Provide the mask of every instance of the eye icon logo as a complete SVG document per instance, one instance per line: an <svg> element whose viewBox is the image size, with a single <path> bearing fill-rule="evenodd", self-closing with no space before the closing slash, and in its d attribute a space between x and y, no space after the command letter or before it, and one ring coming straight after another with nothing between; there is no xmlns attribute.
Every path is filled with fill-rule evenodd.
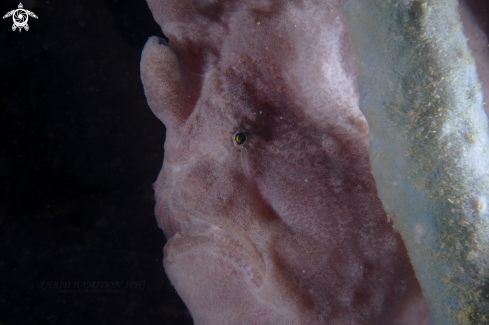
<svg viewBox="0 0 489 325"><path fill-rule="evenodd" d="M28 10L23 9L23 5L19 2L18 9L13 10L4 15L2 19L8 18L8 17L12 16L13 20L12 31L14 31L18 28L20 33L22 29L23 27L27 32L29 29L29 27L27 23L28 21L28 17L30 16L37 19L39 17L32 12Z"/></svg>

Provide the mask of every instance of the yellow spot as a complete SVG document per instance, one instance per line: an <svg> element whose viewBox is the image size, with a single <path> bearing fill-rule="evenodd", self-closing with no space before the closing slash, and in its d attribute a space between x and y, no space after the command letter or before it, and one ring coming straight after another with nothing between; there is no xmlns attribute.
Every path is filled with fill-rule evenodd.
<svg viewBox="0 0 489 325"><path fill-rule="evenodd" d="M477 207L479 211L480 212L484 211L486 207L486 203L483 199L479 199L478 202Z"/></svg>

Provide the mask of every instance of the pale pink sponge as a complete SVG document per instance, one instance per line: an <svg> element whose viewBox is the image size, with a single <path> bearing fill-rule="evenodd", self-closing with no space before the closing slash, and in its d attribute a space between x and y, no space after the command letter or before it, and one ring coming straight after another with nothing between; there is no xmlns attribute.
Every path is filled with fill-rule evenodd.
<svg viewBox="0 0 489 325"><path fill-rule="evenodd" d="M142 54L141 74L149 105L167 128L164 164L155 186L157 219L168 240L164 250L164 267L171 281L189 309L196 324L428 324L428 309L401 238L389 221L378 197L375 182L370 171L368 125L360 110L356 78L355 56L341 8L344 1L256 1L150 0L149 4L155 18L169 39L169 44L159 38L150 38Z"/></svg>

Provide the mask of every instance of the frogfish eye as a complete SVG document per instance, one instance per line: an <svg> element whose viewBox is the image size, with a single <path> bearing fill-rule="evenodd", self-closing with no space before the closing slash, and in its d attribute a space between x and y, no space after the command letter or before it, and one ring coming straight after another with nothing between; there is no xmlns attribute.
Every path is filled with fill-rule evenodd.
<svg viewBox="0 0 489 325"><path fill-rule="evenodd" d="M239 133L235 135L235 139L236 143L241 145L242 144L246 141L246 136L244 134L240 133Z"/></svg>

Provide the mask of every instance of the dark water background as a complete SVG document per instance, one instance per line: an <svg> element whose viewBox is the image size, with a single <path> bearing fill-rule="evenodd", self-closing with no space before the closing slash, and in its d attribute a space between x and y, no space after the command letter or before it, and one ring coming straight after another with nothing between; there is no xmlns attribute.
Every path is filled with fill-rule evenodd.
<svg viewBox="0 0 489 325"><path fill-rule="evenodd" d="M144 0L24 0L24 8L33 11L39 18L29 18L30 31L12 31L12 18L0 19L0 325L43 324L192 324L189 314L165 275L162 265L164 235L157 226L153 211L154 203L152 186L163 162L164 126L152 113L146 103L139 73L140 54L148 36L162 34ZM18 7L18 1L2 0L0 4L0 17ZM105 286L112 286L112 290L100 289ZM86 290L91 284L99 287Z"/></svg>
<svg viewBox="0 0 489 325"><path fill-rule="evenodd" d="M189 314L165 275L162 266L162 249L165 239L155 220L152 184L156 178L163 160L164 125L155 118L146 103L139 75L140 53L147 38L152 35L163 36L144 0L24 0L24 8L33 11L39 18L29 18L30 31L12 32L12 18L0 20L0 325L35 324L193 324ZM487 0L471 0L469 4L487 32ZM0 0L0 16L18 7L18 0ZM106 290L101 286L113 286L112 290Z"/></svg>

